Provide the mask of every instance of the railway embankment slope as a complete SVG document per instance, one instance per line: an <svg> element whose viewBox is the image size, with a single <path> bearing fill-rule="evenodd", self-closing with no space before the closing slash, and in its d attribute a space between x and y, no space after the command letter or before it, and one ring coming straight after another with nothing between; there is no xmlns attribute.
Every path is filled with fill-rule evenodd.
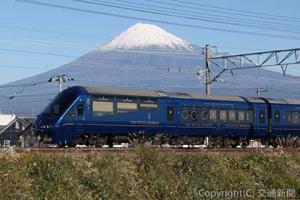
<svg viewBox="0 0 300 200"><path fill-rule="evenodd" d="M300 157L292 152L279 152L266 154L257 152L240 153L214 152L189 153L168 151L163 153L154 149L143 148L132 151L118 152L102 151L104 152L73 153L69 151L64 153L17 153L12 151L0 153L0 199L140 199L201 199L208 198L212 195L222 195L222 199L226 199L224 195L232 195L234 191L243 192L247 199L262 199L268 195L288 195L300 195Z"/></svg>

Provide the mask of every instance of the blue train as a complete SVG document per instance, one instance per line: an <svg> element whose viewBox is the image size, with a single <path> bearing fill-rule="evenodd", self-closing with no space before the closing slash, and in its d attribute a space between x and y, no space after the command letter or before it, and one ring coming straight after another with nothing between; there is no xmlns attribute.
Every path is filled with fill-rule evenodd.
<svg viewBox="0 0 300 200"><path fill-rule="evenodd" d="M241 143L247 145L250 139L259 139L263 144L289 146L299 146L300 126L300 100L253 98L247 98L236 96L211 96L196 94L141 91L105 88L75 86L66 89L56 96L52 102L39 114L33 125L33 130L40 140L62 145L70 145L83 144L99 146L106 144L111 145L115 143L145 141L155 144L167 143L176 145L185 143L192 144L202 144L205 138L209 138L210 146L235 146Z"/></svg>

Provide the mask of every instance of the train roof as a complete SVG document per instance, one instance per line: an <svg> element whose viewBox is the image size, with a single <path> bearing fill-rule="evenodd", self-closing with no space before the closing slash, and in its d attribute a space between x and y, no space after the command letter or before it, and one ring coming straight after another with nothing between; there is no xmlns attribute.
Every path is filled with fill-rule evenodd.
<svg viewBox="0 0 300 200"><path fill-rule="evenodd" d="M242 102L261 103L265 103L265 101L261 98L250 97L232 96L217 96L201 94L191 93L174 92L154 91L126 89L115 88L97 87L75 86L72 88L79 88L79 89L91 94L98 95L96 94L106 95L129 96L137 96L157 98L162 97L176 98L189 99L200 99L207 100L228 101ZM283 99L285 98L276 99L266 98L270 103L281 104L300 104L300 99Z"/></svg>

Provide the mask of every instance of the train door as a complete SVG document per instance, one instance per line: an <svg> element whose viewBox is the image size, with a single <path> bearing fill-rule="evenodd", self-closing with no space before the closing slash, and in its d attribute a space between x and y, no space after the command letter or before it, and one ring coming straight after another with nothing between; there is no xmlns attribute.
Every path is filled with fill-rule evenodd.
<svg viewBox="0 0 300 200"><path fill-rule="evenodd" d="M170 121L174 121L175 117L175 110L174 105L168 105L167 108L167 119L170 123Z"/></svg>
<svg viewBox="0 0 300 200"><path fill-rule="evenodd" d="M77 105L76 113L75 130L77 134L82 134L84 131L84 125L85 113L84 104L82 102Z"/></svg>
<svg viewBox="0 0 300 200"><path fill-rule="evenodd" d="M257 132L259 135L266 136L270 136L272 133L272 108L270 103L267 99L263 98L261 98L265 103L264 105L257 108L256 113L256 118Z"/></svg>
<svg viewBox="0 0 300 200"><path fill-rule="evenodd" d="M175 134L177 133L176 128L176 124L177 116L176 118L177 109L176 104L173 102L168 102L167 107L167 111L166 115L167 114L166 118L167 120L166 133L169 134Z"/></svg>

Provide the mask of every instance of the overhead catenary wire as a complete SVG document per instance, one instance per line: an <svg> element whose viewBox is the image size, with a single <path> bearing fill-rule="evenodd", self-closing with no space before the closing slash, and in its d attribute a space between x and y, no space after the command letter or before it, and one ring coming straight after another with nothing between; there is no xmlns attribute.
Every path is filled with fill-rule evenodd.
<svg viewBox="0 0 300 200"><path fill-rule="evenodd" d="M99 58L83 57L79 57L74 55L62 54L48 52L38 51L26 50L16 49L4 48L0 48L0 51L4 51L18 53L22 53L38 55L55 56L69 58L73 58L78 59L81 63L89 61L97 61L101 60L102 61L106 61L110 62L112 61L111 59ZM176 56L176 54L188 55L190 54L189 52L185 52L181 53L180 52L176 52L168 51L170 52L153 51L149 51L127 50L120 50L122 52L146 53L147 54L150 52L150 54L154 53L155 54L170 56ZM194 59L196 58L190 57L180 57L183 59ZM196 53L190 53L193 54L191 55L203 54L199 52L198 52ZM125 62L118 61L119 63L123 63L127 64ZM118 52L119 50L111 50Z"/></svg>
<svg viewBox="0 0 300 200"><path fill-rule="evenodd" d="M173 0L170 1L178 2L182 4L185 4L193 6L195 8L194 6L197 6L215 8L221 10L229 11L233 11L239 13L236 15L242 15L255 17L262 18L262 17L269 18L270 16L270 19L278 18L283 21L291 21L300 22L300 18L296 17L286 16L282 15L278 15L262 12L258 12L247 10L236 9L232 8L228 8L217 6L206 4L201 3L193 1ZM145 0L148 1L158 1L156 0ZM217 10L210 10L214 12ZM199 9L199 7L196 8ZM248 13L250 14L245 14Z"/></svg>
<svg viewBox="0 0 300 200"><path fill-rule="evenodd" d="M14 84L10 84L0 85L0 88L6 88L21 87L27 87L39 85L48 83L48 81L37 81L39 82L26 83Z"/></svg>
<svg viewBox="0 0 300 200"><path fill-rule="evenodd" d="M0 42L3 43L21 44L30 45L40 46L53 47L61 48L61 47L65 48L76 49L92 49L95 47L91 45L89 46L81 44L68 43L58 42L54 42L42 40L26 39L16 39L18 38L12 39L1 39L0 37Z"/></svg>
<svg viewBox="0 0 300 200"><path fill-rule="evenodd" d="M0 68L8 68L13 70L18 69L25 69L40 70L50 70L53 68L38 67L26 66L10 65L4 64L0 64Z"/></svg>
<svg viewBox="0 0 300 200"><path fill-rule="evenodd" d="M297 28L294 30L300 30L298 29L299 25L297 24L289 24L281 22L276 21L272 21L272 19L267 20L257 19L252 19L248 17L246 19L245 17L241 18L240 16L233 16L221 14L215 14L218 12L209 13L211 12L199 12L199 10L195 11L190 9L184 8L184 5L179 8L175 7L171 7L167 4L169 3L162 2L165 6L155 5L151 4L147 4L139 2L138 7L136 3L136 2L125 0L114 0L117 2L128 3L126 4L120 4L122 5L129 6L133 6L137 8L155 9L161 11L167 11L173 13L185 14L191 16L202 17L214 19L218 19L225 20L223 19L232 20L238 22L245 22L264 25L270 25L278 27L293 28ZM108 1L98 0L94 0L93 1L102 2L106 2Z"/></svg>
<svg viewBox="0 0 300 200"><path fill-rule="evenodd" d="M147 0L145 1L152 2L159 4L163 4L176 7L185 8L196 10L200 10L209 12L226 14L229 15L237 16L241 17L242 16L250 18L260 19L277 21L286 22L300 22L300 18L274 18L274 16L262 15L251 13L247 13L247 11L238 11L238 9L222 8L223 7L214 6L206 4L202 4L197 2L186 2L182 1L172 0L170 0L174 2L168 2L156 0ZM210 9L210 8L214 8L215 9ZM233 13L236 12L238 13ZM271 15L273 14L268 14Z"/></svg>
<svg viewBox="0 0 300 200"><path fill-rule="evenodd" d="M281 35L268 33L262 33L247 31L235 30L223 28L212 27L193 24L182 23L170 21L156 19L140 17L113 13L99 11L86 9L82 8L65 6L64 5L48 3L32 0L16 0L16 1L43 6L56 8L81 12L99 15L103 15L121 18L131 19L136 20L140 20L158 23L163 24L167 24L177 26L185 27L189 28L202 29L214 31L233 33L243 34L248 35L264 37L268 37L285 39L294 40L300 40L300 38L296 36L285 35Z"/></svg>
<svg viewBox="0 0 300 200"><path fill-rule="evenodd" d="M299 33L299 28L298 30L294 30L290 29L271 26L266 24L262 25L250 23L237 22L233 21L228 21L220 19L205 17L201 17L193 16L185 14L171 14L175 12L165 12L167 11L162 12L155 10L152 9L150 10L137 7L130 6L123 6L119 4L113 4L109 2L100 0L93 0L97 2L94 2L86 0L72 0L74 1L83 3L88 4L102 6L110 7L138 12L160 15L179 18L190 20L202 21L207 22L221 24L225 25L223 24L234 26L244 27L249 28L254 28L267 30L284 32L293 33Z"/></svg>
<svg viewBox="0 0 300 200"><path fill-rule="evenodd" d="M84 33L83 33L75 32L77 33L65 31L60 31L48 29L35 28L26 26L15 25L9 24L10 25L4 24L0 24L0 29L13 30L31 32L33 32L47 34L51 34L64 36L68 35L68 37L71 36L89 38L93 38L97 39L101 37L104 38L104 36L99 35L95 35Z"/></svg>

